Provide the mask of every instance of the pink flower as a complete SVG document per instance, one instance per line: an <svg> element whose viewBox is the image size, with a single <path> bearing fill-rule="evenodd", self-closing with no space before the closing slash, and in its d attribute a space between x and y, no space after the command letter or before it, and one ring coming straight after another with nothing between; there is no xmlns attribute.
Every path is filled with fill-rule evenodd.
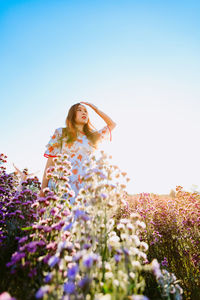
<svg viewBox="0 0 200 300"><path fill-rule="evenodd" d="M0 294L0 300L15 300L15 298L11 297L11 295L7 292L2 292L4 293Z"/></svg>

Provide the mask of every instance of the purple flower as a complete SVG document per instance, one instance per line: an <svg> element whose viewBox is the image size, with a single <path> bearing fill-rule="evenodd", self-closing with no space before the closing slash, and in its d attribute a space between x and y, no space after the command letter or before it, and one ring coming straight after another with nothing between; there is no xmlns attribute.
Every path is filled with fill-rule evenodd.
<svg viewBox="0 0 200 300"><path fill-rule="evenodd" d="M90 217L87 215L85 214L81 216L81 219L86 222L86 221L90 220Z"/></svg>
<svg viewBox="0 0 200 300"><path fill-rule="evenodd" d="M44 226L43 228L44 232L47 232L45 233L50 232L52 231L52 228L49 226Z"/></svg>
<svg viewBox="0 0 200 300"><path fill-rule="evenodd" d="M74 266L69 269L68 270L67 274L68 278L73 280L74 279L76 275L79 270L79 269L78 265L76 265Z"/></svg>
<svg viewBox="0 0 200 300"><path fill-rule="evenodd" d="M161 263L161 265L167 267L168 266L168 262L166 257L164 257L164 259Z"/></svg>
<svg viewBox="0 0 200 300"><path fill-rule="evenodd" d="M78 218L84 214L86 213L82 210L77 209L75 212L75 216Z"/></svg>
<svg viewBox="0 0 200 300"><path fill-rule="evenodd" d="M87 275L86 277L85 277L79 281L78 285L81 289L82 288L83 291L86 291L90 288L89 287L91 280Z"/></svg>
<svg viewBox="0 0 200 300"><path fill-rule="evenodd" d="M91 268L93 264L93 260L92 256L89 256L83 260L83 265L88 268Z"/></svg>
<svg viewBox="0 0 200 300"><path fill-rule="evenodd" d="M22 253L15 252L12 256L12 261L16 262L15 263L19 261L20 260L25 257L25 253L22 252Z"/></svg>
<svg viewBox="0 0 200 300"><path fill-rule="evenodd" d="M117 263L121 260L121 256L117 254L115 255L114 256L115 260Z"/></svg>
<svg viewBox="0 0 200 300"><path fill-rule="evenodd" d="M37 275L37 269L35 268L31 270L30 271L28 275L31 279L32 277Z"/></svg>
<svg viewBox="0 0 200 300"><path fill-rule="evenodd" d="M72 222L70 223L63 228L64 232L66 230L70 230L73 224Z"/></svg>
<svg viewBox="0 0 200 300"><path fill-rule="evenodd" d="M25 246L27 246L27 250L32 253L36 252L37 248L38 241L37 243L37 241L34 241L30 242L30 243Z"/></svg>
<svg viewBox="0 0 200 300"><path fill-rule="evenodd" d="M55 250L57 247L57 242L51 242L45 247L48 249L50 249Z"/></svg>
<svg viewBox="0 0 200 300"><path fill-rule="evenodd" d="M70 282L64 283L64 284L63 288L65 293L69 294L73 294L75 291L75 284L74 283L69 281Z"/></svg>
<svg viewBox="0 0 200 300"><path fill-rule="evenodd" d="M85 249L89 249L91 246L92 245L87 243L83 245L84 250Z"/></svg>
<svg viewBox="0 0 200 300"><path fill-rule="evenodd" d="M49 259L48 263L50 267L54 267L59 261L59 258L57 256L53 256Z"/></svg>
<svg viewBox="0 0 200 300"><path fill-rule="evenodd" d="M52 277L53 277L52 273L50 273L46 275L44 279L44 282L47 283L50 281L51 281Z"/></svg>
<svg viewBox="0 0 200 300"><path fill-rule="evenodd" d="M42 286L37 292L35 296L37 298L41 298L49 291L49 287L47 284L46 286Z"/></svg>
<svg viewBox="0 0 200 300"><path fill-rule="evenodd" d="M55 208L52 208L50 212L52 216L53 214L53 216L56 215L59 211L59 209L57 207L53 207Z"/></svg>
<svg viewBox="0 0 200 300"><path fill-rule="evenodd" d="M45 214L44 213L46 210L46 208L41 208L39 211L39 215Z"/></svg>
<svg viewBox="0 0 200 300"><path fill-rule="evenodd" d="M161 277L162 275L160 268L160 264L158 263L157 259L153 259L153 261L151 263L152 268L152 272L155 276L157 278Z"/></svg>
<svg viewBox="0 0 200 300"><path fill-rule="evenodd" d="M41 240L37 242L37 245L40 246L45 246L46 245L44 241Z"/></svg>
<svg viewBox="0 0 200 300"><path fill-rule="evenodd" d="M28 236L24 236L26 237L22 237L18 242L18 243L22 243L26 241L28 238Z"/></svg>
<svg viewBox="0 0 200 300"><path fill-rule="evenodd" d="M105 199L108 197L105 193L101 193L100 197L101 196L104 200Z"/></svg>

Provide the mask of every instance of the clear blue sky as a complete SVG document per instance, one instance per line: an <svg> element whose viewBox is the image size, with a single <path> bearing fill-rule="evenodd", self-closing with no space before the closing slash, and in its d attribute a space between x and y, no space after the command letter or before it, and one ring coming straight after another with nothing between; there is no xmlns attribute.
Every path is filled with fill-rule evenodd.
<svg viewBox="0 0 200 300"><path fill-rule="evenodd" d="M118 124L113 133L113 141L104 145L106 151L112 154L113 160L123 171L127 171L131 180L127 190L132 194L142 192L167 193L178 184L188 189L194 184L200 186L200 161L199 157L200 149L199 133L200 129L200 17L200 1L120 1L116 0L86 1L59 1L11 1L0 1L0 64L1 140L0 151L8 155L8 170L13 172L12 161L21 169L27 166L30 172L40 171L37 176L42 179L46 158L43 157L45 146L56 128L63 126L69 108L73 104L82 100L92 102L111 117ZM88 108L94 125L99 129L106 124Z"/></svg>

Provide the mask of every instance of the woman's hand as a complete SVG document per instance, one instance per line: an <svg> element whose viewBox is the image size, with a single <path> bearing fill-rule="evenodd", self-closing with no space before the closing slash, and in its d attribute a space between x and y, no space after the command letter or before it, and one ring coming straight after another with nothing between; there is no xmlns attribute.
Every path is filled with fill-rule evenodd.
<svg viewBox="0 0 200 300"><path fill-rule="evenodd" d="M91 103L81 101L80 103L87 105L96 111L99 109L94 105Z"/></svg>

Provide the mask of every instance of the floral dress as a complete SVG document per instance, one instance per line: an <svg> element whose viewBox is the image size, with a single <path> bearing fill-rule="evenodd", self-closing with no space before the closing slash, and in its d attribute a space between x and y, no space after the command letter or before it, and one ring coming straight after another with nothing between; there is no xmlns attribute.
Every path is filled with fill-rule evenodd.
<svg viewBox="0 0 200 300"><path fill-rule="evenodd" d="M63 138L62 148L60 145L60 138L62 134L62 127L59 128L57 128L46 146L46 150L44 154L45 157L55 157L59 154L68 154L68 159L71 163L72 167L71 172L73 173L69 177L69 183L75 194L75 195L70 198L70 203L73 204L77 195L79 190L84 186L84 184L81 179L81 176L85 174L85 169L82 162L86 162L95 151L97 150L88 139L85 134L81 133L80 132L75 142L71 144L66 143L66 138ZM100 133L100 142L104 140L111 140L111 132L110 127L106 126L97 131ZM50 189L54 187L54 182L50 179L48 182L48 186Z"/></svg>

